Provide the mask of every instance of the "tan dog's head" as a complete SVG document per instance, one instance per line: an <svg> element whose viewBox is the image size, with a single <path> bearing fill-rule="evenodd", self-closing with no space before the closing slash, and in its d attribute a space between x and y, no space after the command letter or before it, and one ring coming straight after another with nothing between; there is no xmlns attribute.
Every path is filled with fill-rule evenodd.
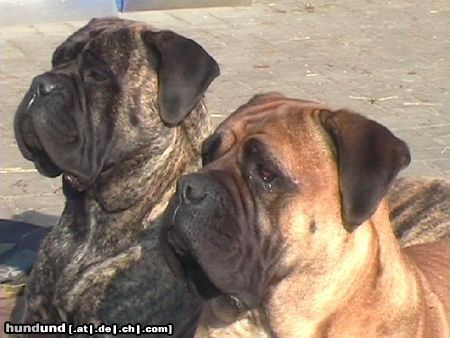
<svg viewBox="0 0 450 338"><path fill-rule="evenodd" d="M203 151L205 167L197 173L182 177L179 181L177 192L166 211L162 243L169 264L176 273L183 277L206 299L222 294L237 297L250 308L266 299L274 286L291 274L305 271L309 275L320 274L325 270L332 269L342 255L347 241L375 211L397 173L409 163L410 157L406 144L381 125L358 114L344 110L333 111L318 103L289 99L276 94L255 97L225 120L204 144Z"/></svg>

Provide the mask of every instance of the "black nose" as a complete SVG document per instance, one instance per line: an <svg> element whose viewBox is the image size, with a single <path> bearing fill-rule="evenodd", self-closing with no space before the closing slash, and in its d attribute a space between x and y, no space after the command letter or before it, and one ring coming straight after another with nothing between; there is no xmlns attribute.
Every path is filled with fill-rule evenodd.
<svg viewBox="0 0 450 338"><path fill-rule="evenodd" d="M208 190L208 185L205 179L201 175L195 174L190 174L192 175L187 175L180 178L177 185L177 193L184 203L189 204L198 204L204 200L208 195L207 188Z"/></svg>
<svg viewBox="0 0 450 338"><path fill-rule="evenodd" d="M46 74L41 75L36 77L33 81L32 87L34 92L38 95L47 95L61 88L61 84L57 77L51 74L46 73Z"/></svg>

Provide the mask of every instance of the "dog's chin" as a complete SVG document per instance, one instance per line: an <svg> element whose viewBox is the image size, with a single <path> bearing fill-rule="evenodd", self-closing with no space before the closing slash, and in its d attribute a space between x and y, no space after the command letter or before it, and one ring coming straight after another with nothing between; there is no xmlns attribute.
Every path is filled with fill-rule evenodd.
<svg viewBox="0 0 450 338"><path fill-rule="evenodd" d="M44 176L53 178L58 176L62 174L65 182L71 186L71 188L78 192L83 192L89 188L89 184L84 183L82 180L75 175L67 172L62 169L53 162L46 152L38 149L33 149L30 151L31 159L39 173Z"/></svg>
<svg viewBox="0 0 450 338"><path fill-rule="evenodd" d="M189 251L184 243L174 234L172 230L168 230L163 236L162 243L164 255L169 267L176 276L185 280L191 292L198 295L205 300L211 299L223 294L211 281L201 266L193 255Z"/></svg>
<svg viewBox="0 0 450 338"><path fill-rule="evenodd" d="M82 192L87 190L90 185L84 182L74 174L69 173L62 169L53 162L46 152L38 149L34 149L30 151L31 155L31 159L39 173L44 176L53 178L63 174L63 180L73 189L78 192Z"/></svg>
<svg viewBox="0 0 450 338"><path fill-rule="evenodd" d="M62 174L62 170L52 161L45 151L43 151L38 149L34 149L30 151L31 155L31 159L34 163L36 168L41 175L49 177L56 177Z"/></svg>

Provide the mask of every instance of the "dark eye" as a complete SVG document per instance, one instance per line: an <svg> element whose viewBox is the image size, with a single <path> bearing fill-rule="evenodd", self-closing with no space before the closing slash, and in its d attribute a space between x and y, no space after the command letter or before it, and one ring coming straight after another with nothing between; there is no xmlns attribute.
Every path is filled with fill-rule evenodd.
<svg viewBox="0 0 450 338"><path fill-rule="evenodd" d="M274 181L277 177L277 175L269 169L260 164L258 164L257 167L257 171L258 175L263 181L263 182L268 184Z"/></svg>
<svg viewBox="0 0 450 338"><path fill-rule="evenodd" d="M88 81L95 82L103 82L108 80L109 78L108 74L102 71L94 69L92 69L85 72L83 78L85 82L90 82Z"/></svg>

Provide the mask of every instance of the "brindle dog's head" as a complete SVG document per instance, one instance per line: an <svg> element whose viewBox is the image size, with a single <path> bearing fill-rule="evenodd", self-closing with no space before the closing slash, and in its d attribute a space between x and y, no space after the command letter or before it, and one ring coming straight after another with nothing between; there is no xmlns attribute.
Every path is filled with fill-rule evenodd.
<svg viewBox="0 0 450 338"><path fill-rule="evenodd" d="M169 264L175 273L183 277L206 299L222 294L237 297L250 308L264 300L270 289L291 273L301 271L310 274L320 274L320 269L333 268L349 236L374 213L392 181L399 171L409 163L410 156L407 146L383 126L358 114L343 110L333 111L318 103L289 99L273 94L256 97L240 108L220 125L214 134L204 143L203 152L205 167L197 173L185 176L179 180L177 191L165 213L162 243Z"/></svg>
<svg viewBox="0 0 450 338"><path fill-rule="evenodd" d="M14 125L17 142L24 157L32 161L40 173L53 178L63 173L72 187L81 192L89 189L101 173L146 147L155 147L155 153L159 153L170 145L172 127L182 124L184 119L202 103L203 95L210 83L219 73L218 65L212 57L197 43L169 31L157 31L142 23L114 18L92 19L87 25L76 32L57 48L52 59L52 69L34 78L16 113ZM198 124L208 124L207 116L196 116Z"/></svg>

